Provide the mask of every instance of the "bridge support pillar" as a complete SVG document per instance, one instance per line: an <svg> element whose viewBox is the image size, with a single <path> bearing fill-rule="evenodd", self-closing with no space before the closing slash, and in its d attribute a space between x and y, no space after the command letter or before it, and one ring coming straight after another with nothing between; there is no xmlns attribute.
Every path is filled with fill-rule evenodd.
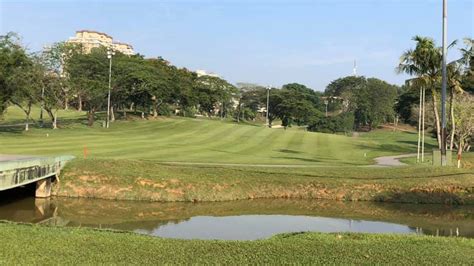
<svg viewBox="0 0 474 266"><path fill-rule="evenodd" d="M45 178L47 179L40 180L36 182L36 189L35 196L38 198L47 198L51 196L51 187L52 185L51 178Z"/></svg>

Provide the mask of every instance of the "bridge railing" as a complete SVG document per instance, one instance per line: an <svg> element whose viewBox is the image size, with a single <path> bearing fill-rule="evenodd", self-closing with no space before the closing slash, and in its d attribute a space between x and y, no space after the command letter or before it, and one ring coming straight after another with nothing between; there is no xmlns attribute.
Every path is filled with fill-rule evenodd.
<svg viewBox="0 0 474 266"><path fill-rule="evenodd" d="M0 161L0 191L35 182L42 179L55 175L60 171L67 161L72 160L74 156L60 156L56 157L40 157L19 159L7 161Z"/></svg>

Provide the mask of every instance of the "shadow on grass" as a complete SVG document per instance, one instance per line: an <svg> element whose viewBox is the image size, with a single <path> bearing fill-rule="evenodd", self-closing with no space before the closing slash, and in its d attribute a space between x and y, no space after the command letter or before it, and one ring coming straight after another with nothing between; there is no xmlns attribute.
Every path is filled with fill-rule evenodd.
<svg viewBox="0 0 474 266"><path fill-rule="evenodd" d="M18 134L22 133L25 129L25 126L23 125L3 125L1 126L0 127L0 133L9 133Z"/></svg>
<svg viewBox="0 0 474 266"><path fill-rule="evenodd" d="M306 162L322 162L321 160L306 158L295 157L287 156L283 156L279 157L272 157L273 159L277 159L294 160Z"/></svg>
<svg viewBox="0 0 474 266"><path fill-rule="evenodd" d="M295 154L299 154L303 152L287 149L280 149L276 151L278 151L279 152L286 153Z"/></svg>
<svg viewBox="0 0 474 266"><path fill-rule="evenodd" d="M78 118L59 118L57 122L58 129L65 128L70 128L76 126L88 126L88 121L87 117L82 117ZM25 126L25 122L21 120L14 120L7 123L3 122L5 123L0 124L0 133L20 133L24 132ZM31 129L52 129L52 123L49 119L45 119L43 124L41 125L39 121L30 122L29 127ZM101 124L101 117L95 117L95 124Z"/></svg>
<svg viewBox="0 0 474 266"><path fill-rule="evenodd" d="M361 144L357 145L358 149L370 150L380 152L389 152L402 154L405 153L416 152L417 145L417 141L399 141L395 142L400 144L391 144L370 145ZM425 150L429 151L438 146L430 144L428 144L430 143L425 143Z"/></svg>

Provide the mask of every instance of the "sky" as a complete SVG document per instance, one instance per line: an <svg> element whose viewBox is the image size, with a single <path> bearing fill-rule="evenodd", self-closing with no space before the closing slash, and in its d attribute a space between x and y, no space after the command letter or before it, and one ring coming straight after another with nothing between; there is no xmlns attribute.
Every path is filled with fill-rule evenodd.
<svg viewBox="0 0 474 266"><path fill-rule="evenodd" d="M202 69L217 73L232 83L247 82L263 85L280 86L287 83L298 82L321 92L332 80L352 74L355 59L357 63L357 74L382 79L395 84L402 84L408 76L394 72L400 56L405 50L414 47L413 36L418 35L432 37L440 46L442 33L442 0L239 0L230 0L120 1L86 1L60 0L12 1L0 0L0 36L10 31L20 33L23 42L30 51L37 51L46 45L65 40L74 35L76 30L88 29L107 33L117 40L132 44L136 52L149 57L161 56L175 65L193 70ZM474 36L474 0L448 0L448 42ZM449 58L453 59L458 56L457 48L449 51Z"/></svg>

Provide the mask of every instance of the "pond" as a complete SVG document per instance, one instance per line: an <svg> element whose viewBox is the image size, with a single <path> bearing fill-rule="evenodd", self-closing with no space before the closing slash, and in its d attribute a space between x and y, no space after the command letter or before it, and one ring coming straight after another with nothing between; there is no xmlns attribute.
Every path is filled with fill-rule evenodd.
<svg viewBox="0 0 474 266"><path fill-rule="evenodd" d="M249 200L229 202L203 203L171 203L116 201L89 199L54 198L50 199L35 199L31 197L19 197L8 201L0 199L0 220L34 223L62 226L75 226L116 229L169 238L196 239L252 240L266 238L281 233L310 231L323 232L357 232L411 234L425 234L429 235L474 237L474 206L419 205L360 202L338 202L334 201L278 199L272 200Z"/></svg>

